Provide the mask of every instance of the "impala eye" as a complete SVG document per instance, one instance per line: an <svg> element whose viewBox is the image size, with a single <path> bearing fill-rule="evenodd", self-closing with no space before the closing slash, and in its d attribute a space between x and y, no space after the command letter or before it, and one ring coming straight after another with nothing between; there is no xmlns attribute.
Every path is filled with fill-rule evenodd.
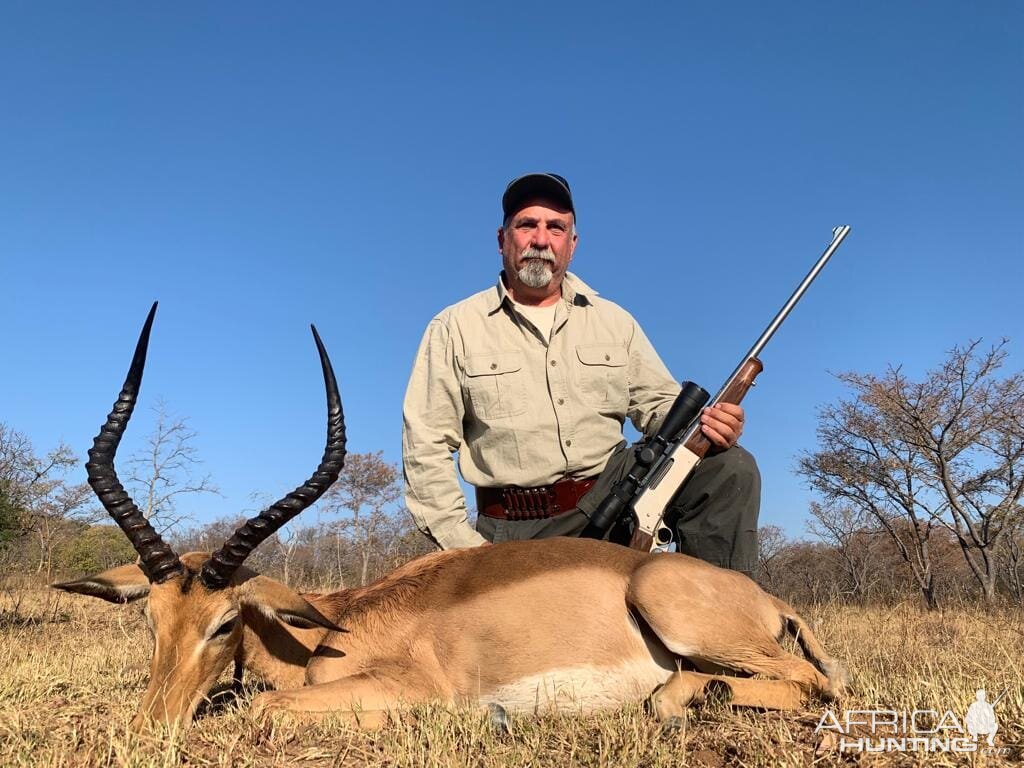
<svg viewBox="0 0 1024 768"><path fill-rule="evenodd" d="M232 632L236 625L238 620L237 615L222 624L211 636L211 638L226 637Z"/></svg>

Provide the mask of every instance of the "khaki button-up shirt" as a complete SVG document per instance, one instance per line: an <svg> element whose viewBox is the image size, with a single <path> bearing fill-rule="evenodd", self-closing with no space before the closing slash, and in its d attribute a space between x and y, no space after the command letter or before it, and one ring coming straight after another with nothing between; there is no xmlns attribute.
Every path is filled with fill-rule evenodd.
<svg viewBox="0 0 1024 768"><path fill-rule="evenodd" d="M626 416L640 432L651 433L680 389L635 320L624 310L599 296L570 272L565 276L549 339L517 310L500 276L496 286L445 309L429 323L417 354L404 401L403 457L407 504L418 527L445 549L478 545L485 541L468 522L466 501L456 475L453 458L457 451L461 475L476 487L546 486L564 477L583 478L598 475L621 440Z"/></svg>

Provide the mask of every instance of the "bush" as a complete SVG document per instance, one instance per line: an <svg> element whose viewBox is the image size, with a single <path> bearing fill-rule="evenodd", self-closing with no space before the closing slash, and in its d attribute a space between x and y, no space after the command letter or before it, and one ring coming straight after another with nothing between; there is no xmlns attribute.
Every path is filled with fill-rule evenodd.
<svg viewBox="0 0 1024 768"><path fill-rule="evenodd" d="M55 561L58 569L69 574L90 574L113 567L134 562L137 557L136 551L120 529L112 525L93 525L81 531L78 535L69 538L59 544L55 553Z"/></svg>

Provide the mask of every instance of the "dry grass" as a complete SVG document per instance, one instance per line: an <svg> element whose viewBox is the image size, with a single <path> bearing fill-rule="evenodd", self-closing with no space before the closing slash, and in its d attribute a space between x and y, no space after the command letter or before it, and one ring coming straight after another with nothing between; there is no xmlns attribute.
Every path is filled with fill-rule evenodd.
<svg viewBox="0 0 1024 768"><path fill-rule="evenodd" d="M513 717L510 733L496 730L485 713L424 707L377 732L363 733L334 722L300 726L284 722L265 728L251 718L245 700L207 713L189 731L142 738L128 728L145 686L151 642L137 607L113 607L91 599L38 590L0 592L0 765L251 766L283 765L424 766L636 766L731 765L755 766L856 764L913 765L1003 765L1024 761L1024 620L1019 612L985 613L968 607L930 615L909 606L894 609L831 607L805 612L817 623L820 638L837 657L845 659L856 676L852 692L835 710L865 708L953 710L961 719L978 686L994 693L1009 689L998 708L1000 753L983 755L921 755L839 756L834 748L817 750L814 729L825 708L816 702L800 713L743 712L712 705L691 711L684 722L665 729L637 707L593 717Z"/></svg>

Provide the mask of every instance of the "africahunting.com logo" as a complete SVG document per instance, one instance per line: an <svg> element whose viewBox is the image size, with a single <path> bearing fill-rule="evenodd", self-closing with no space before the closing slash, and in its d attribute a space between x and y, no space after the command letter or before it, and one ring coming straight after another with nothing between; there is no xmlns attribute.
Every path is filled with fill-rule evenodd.
<svg viewBox="0 0 1024 768"><path fill-rule="evenodd" d="M1009 750L996 746L995 736L999 728L995 708L1004 695L1005 691L990 702L984 689L978 689L972 702L962 717L952 710L941 712L931 709L898 710L892 709L868 709L846 710L840 714L830 709L824 712L814 731L824 739L836 743L840 752L972 752L1001 753Z"/></svg>

